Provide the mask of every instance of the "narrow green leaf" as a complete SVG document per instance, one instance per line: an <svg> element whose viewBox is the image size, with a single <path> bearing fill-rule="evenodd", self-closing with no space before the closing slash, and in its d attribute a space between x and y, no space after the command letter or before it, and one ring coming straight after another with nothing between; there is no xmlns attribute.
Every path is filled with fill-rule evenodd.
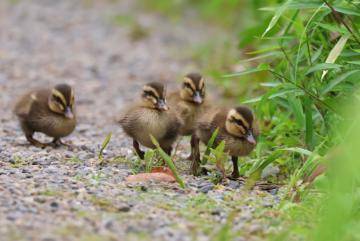
<svg viewBox="0 0 360 241"><path fill-rule="evenodd" d="M311 9L315 9L320 7L323 4L316 1L306 1L308 2L304 2L296 3L298 2L291 3L288 5L288 9L293 10ZM270 11L274 12L279 9L280 5L276 5L278 6L270 7L264 7L259 9L259 10L264 11Z"/></svg>
<svg viewBox="0 0 360 241"><path fill-rule="evenodd" d="M279 50L280 48L281 47L277 45L275 46L271 46L263 49L255 50L257 51L248 52L245 54L253 55L257 54L261 54L276 51L274 50Z"/></svg>
<svg viewBox="0 0 360 241"><path fill-rule="evenodd" d="M310 151L302 148L296 147L292 148L284 148L279 150L288 151L294 152L304 155L309 156L313 154L314 153Z"/></svg>
<svg viewBox="0 0 360 241"><path fill-rule="evenodd" d="M331 63L331 64L335 63L335 62L341 53L345 46L348 39L349 39L349 35L345 35L347 36L342 36L337 43L330 52L328 58L326 59L326 63ZM324 71L322 75L321 80L324 78L327 73L327 71Z"/></svg>
<svg viewBox="0 0 360 241"><path fill-rule="evenodd" d="M306 73L306 75L307 75L314 72L323 70L334 69L339 69L343 66L341 65L329 63L320 63L322 64L318 64L310 68Z"/></svg>
<svg viewBox="0 0 360 241"><path fill-rule="evenodd" d="M290 107L291 107L293 114L294 112L295 119L299 127L303 127L305 122L305 118L303 110L302 104L299 98L293 95L288 95L288 97L287 99Z"/></svg>
<svg viewBox="0 0 360 241"><path fill-rule="evenodd" d="M200 163L205 164L206 164L208 160L208 156L210 155L211 149L213 146L216 138L218 134L219 129L217 127L214 132L213 131L212 135L207 144L207 146L203 156L202 162Z"/></svg>
<svg viewBox="0 0 360 241"><path fill-rule="evenodd" d="M181 188L185 188L185 185L183 181L179 175L176 169L176 167L173 162L170 156L167 155L160 146L157 140L151 135L150 136L151 140L154 145L156 146L157 150L161 156L165 161L172 172L173 173L176 180L179 184Z"/></svg>
<svg viewBox="0 0 360 241"><path fill-rule="evenodd" d="M334 7L335 10L346 15L349 15L360 16L360 12L352 9L340 7Z"/></svg>
<svg viewBox="0 0 360 241"><path fill-rule="evenodd" d="M316 51L312 56L311 61L313 63L321 56L323 48L323 46L319 46L321 47L317 50Z"/></svg>
<svg viewBox="0 0 360 241"><path fill-rule="evenodd" d="M348 30L344 27L340 27L336 25L323 23L317 23L315 24L331 32L337 32L343 35L347 35L349 34Z"/></svg>
<svg viewBox="0 0 360 241"><path fill-rule="evenodd" d="M244 104L255 103L261 101L261 98L262 100L263 96L258 96L260 97L256 97L242 102Z"/></svg>
<svg viewBox="0 0 360 241"><path fill-rule="evenodd" d="M258 67L247 70L240 72L235 73L222 76L225 78L234 77L242 76L245 75L259 72L266 71L270 69L269 65L265 64L260 64Z"/></svg>
<svg viewBox="0 0 360 241"><path fill-rule="evenodd" d="M289 0L280 6L271 20L268 26L262 36L263 37L274 27L280 18L282 14L286 11L289 5L292 1L293 0Z"/></svg>
<svg viewBox="0 0 360 241"><path fill-rule="evenodd" d="M345 73L339 76L332 80L325 86L324 87L321 92L321 95L323 95L329 92L330 91L337 85L344 81L349 77L355 73L356 73L360 72L359 68L358 70L353 70Z"/></svg>
<svg viewBox="0 0 360 241"><path fill-rule="evenodd" d="M103 153L105 149L109 143L111 139L112 135L111 131L106 137L102 144L99 152L98 159L101 160L103 159Z"/></svg>
<svg viewBox="0 0 360 241"><path fill-rule="evenodd" d="M360 61L347 61L347 63L356 65L360 65Z"/></svg>

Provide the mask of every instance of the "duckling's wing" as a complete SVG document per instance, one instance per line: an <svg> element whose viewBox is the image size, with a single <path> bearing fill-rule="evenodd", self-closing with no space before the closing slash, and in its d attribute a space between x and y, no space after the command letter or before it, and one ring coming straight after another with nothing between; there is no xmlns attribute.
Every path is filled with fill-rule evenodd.
<svg viewBox="0 0 360 241"><path fill-rule="evenodd" d="M25 118L29 115L31 108L33 104L36 100L36 94L34 93L29 93L20 98L20 99L15 106L14 111L14 112L17 116L21 118Z"/></svg>

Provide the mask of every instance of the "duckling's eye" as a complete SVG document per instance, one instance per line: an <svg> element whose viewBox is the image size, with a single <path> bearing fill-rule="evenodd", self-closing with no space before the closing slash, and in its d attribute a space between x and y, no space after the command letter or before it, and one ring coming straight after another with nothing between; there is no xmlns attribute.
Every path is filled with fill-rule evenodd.
<svg viewBox="0 0 360 241"><path fill-rule="evenodd" d="M236 124L241 126L244 127L245 127L245 126L242 120L238 119L233 119L233 120Z"/></svg>
<svg viewBox="0 0 360 241"><path fill-rule="evenodd" d="M55 101L56 102L61 105L63 105L62 99L59 97L55 95L54 94L53 98Z"/></svg>
<svg viewBox="0 0 360 241"><path fill-rule="evenodd" d="M185 82L184 84L184 88L187 88L193 91L193 90L190 84Z"/></svg>
<svg viewBox="0 0 360 241"><path fill-rule="evenodd" d="M155 97L153 93L154 92L148 91L144 91L143 95L145 96L143 97Z"/></svg>

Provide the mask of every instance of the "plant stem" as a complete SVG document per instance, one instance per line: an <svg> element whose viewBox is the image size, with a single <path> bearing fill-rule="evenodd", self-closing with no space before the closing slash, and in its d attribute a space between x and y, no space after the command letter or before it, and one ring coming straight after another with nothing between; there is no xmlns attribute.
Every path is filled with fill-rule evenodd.
<svg viewBox="0 0 360 241"><path fill-rule="evenodd" d="M360 44L360 41L357 36L348 25L341 17L339 13L325 0L322 1L331 9L332 13L336 20L339 24L343 24L352 35L359 44Z"/></svg>

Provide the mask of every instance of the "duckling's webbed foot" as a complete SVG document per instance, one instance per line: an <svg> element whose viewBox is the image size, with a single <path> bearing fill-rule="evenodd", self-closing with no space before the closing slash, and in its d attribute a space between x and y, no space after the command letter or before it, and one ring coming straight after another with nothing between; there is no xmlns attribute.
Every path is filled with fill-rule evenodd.
<svg viewBox="0 0 360 241"><path fill-rule="evenodd" d="M133 146L137 154L140 158L140 159L144 159L145 152L144 154L144 152L140 150L140 146L138 142L134 139L133 142Z"/></svg>
<svg viewBox="0 0 360 241"><path fill-rule="evenodd" d="M54 138L51 144L52 146L56 148L62 146L62 145L66 146L70 146L69 144L62 142L60 138Z"/></svg>
<svg viewBox="0 0 360 241"><path fill-rule="evenodd" d="M232 156L233 170L232 175L231 173L231 178L236 179L240 177L238 165L238 157L236 156Z"/></svg>
<svg viewBox="0 0 360 241"><path fill-rule="evenodd" d="M26 137L27 140L33 145L40 148L46 148L44 147L48 146L48 144L39 142L39 141L33 138L33 134L27 134Z"/></svg>

